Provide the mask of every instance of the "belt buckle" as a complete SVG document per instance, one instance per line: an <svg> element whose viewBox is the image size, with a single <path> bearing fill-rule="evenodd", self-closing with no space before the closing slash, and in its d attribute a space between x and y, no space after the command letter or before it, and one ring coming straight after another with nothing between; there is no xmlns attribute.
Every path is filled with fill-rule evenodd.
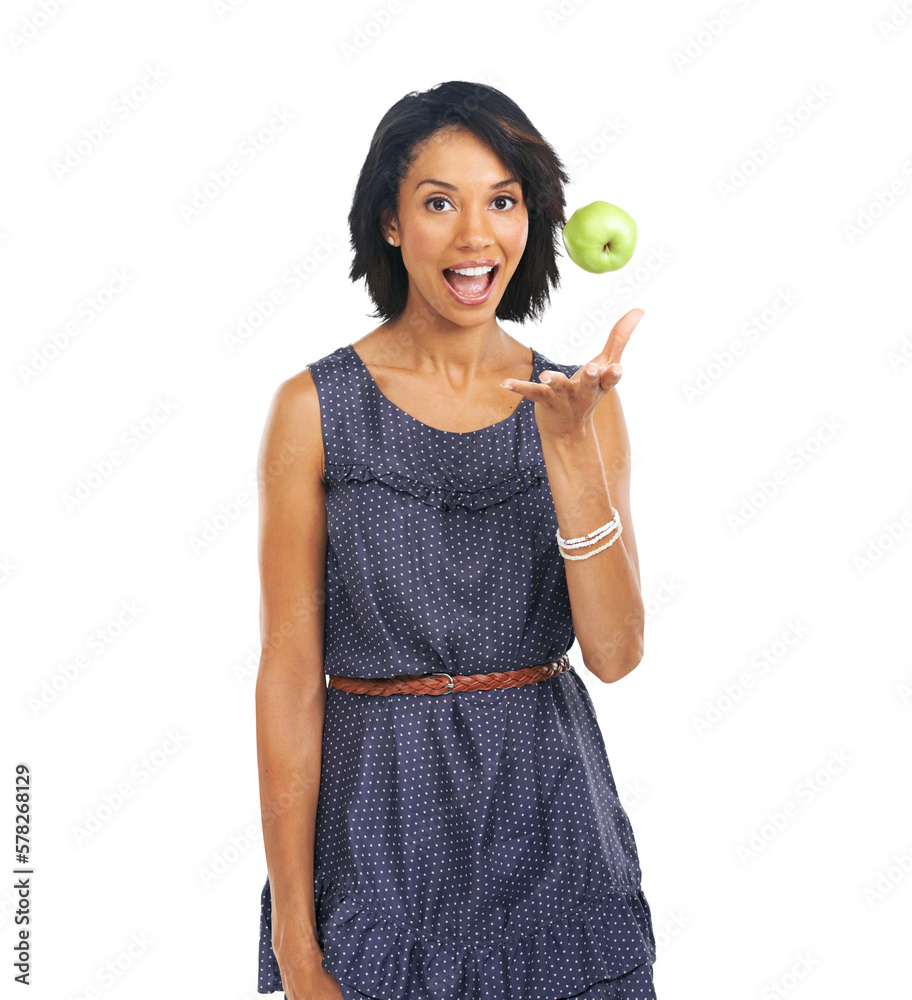
<svg viewBox="0 0 912 1000"><path fill-rule="evenodd" d="M442 676L447 677L449 681L449 685L447 689L440 691L428 692L434 694L443 694L452 692L454 688L454 680L452 676L447 673L438 672L425 675L426 676Z"/></svg>

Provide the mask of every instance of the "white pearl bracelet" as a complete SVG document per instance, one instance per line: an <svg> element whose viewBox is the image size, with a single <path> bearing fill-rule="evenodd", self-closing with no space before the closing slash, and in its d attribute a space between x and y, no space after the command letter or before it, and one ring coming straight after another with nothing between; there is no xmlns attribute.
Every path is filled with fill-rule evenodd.
<svg viewBox="0 0 912 1000"><path fill-rule="evenodd" d="M566 554L562 551L562 555L565 560L571 560L576 561L586 559L599 552L607 548L615 542L622 532L622 526L619 525L616 531L605 544L583 555L574 556Z"/></svg>
<svg viewBox="0 0 912 1000"><path fill-rule="evenodd" d="M582 547L599 539L617 528L620 522L619 516L617 510L612 506L613 517L610 521L584 536L578 536L573 538L567 539L562 538L558 529L556 533L556 538L559 545L566 548Z"/></svg>
<svg viewBox="0 0 912 1000"><path fill-rule="evenodd" d="M579 560L588 558L613 544L621 534L622 528L617 510L612 506L613 519L586 535L567 539L561 537L559 529L556 533L556 538L563 557L570 560ZM563 549L579 548L591 544L610 534L611 536L605 544L583 555L578 556L568 555Z"/></svg>

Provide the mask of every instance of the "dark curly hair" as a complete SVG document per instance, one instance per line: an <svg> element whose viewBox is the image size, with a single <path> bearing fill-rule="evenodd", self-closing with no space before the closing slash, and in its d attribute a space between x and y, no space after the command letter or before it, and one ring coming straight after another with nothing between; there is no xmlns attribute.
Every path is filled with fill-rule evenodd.
<svg viewBox="0 0 912 1000"><path fill-rule="evenodd" d="M409 92L386 112L376 128L357 182L348 219L354 256L349 275L353 282L366 277L367 290L377 310L370 316L392 321L403 313L408 296L408 274L398 249L386 243L381 231L381 217L386 210L397 216L399 187L418 151L417 146L441 129L464 128L489 147L520 181L529 221L527 244L518 265L496 309L496 318L520 321L539 318L550 299L550 287L557 288L560 280L556 257L560 230L566 222L564 186L570 180L559 157L515 102L493 86L462 81L442 82L424 92Z"/></svg>

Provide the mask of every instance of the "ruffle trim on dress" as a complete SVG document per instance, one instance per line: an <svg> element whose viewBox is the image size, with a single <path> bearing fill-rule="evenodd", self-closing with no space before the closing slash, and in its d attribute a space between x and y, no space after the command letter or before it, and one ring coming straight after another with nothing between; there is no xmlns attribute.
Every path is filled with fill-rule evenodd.
<svg viewBox="0 0 912 1000"><path fill-rule="evenodd" d="M502 502L547 478L545 462L541 461L523 469L514 475L494 484L485 484L470 490L450 485L430 484L410 478L390 469L376 468L366 464L325 463L325 477L328 482L338 484L354 481L363 482L375 480L414 497L431 506L441 510L452 510L459 506L476 511Z"/></svg>
<svg viewBox="0 0 912 1000"><path fill-rule="evenodd" d="M502 938L491 945L477 947L455 937L436 941L379 913L357 900L355 875L315 876L315 901L317 921L322 933L323 967L341 983L364 995L389 1000L475 1000L494 995L524 1000L534 997L579 997L583 1000L642 1000L643 986L652 981L651 968L656 952L649 905L640 887L614 888L526 935ZM282 989L277 964L269 980L272 991ZM621 955L619 942L630 943Z"/></svg>

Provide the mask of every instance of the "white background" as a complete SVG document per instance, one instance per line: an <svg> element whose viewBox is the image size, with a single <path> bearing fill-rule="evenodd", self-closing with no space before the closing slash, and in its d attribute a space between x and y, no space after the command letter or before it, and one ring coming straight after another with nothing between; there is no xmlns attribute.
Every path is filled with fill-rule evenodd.
<svg viewBox="0 0 912 1000"><path fill-rule="evenodd" d="M562 283L543 322L505 328L557 362L588 361L628 307L647 309L625 353L622 397L633 449L632 507L648 615L645 659L622 683L604 686L577 664L594 698L617 782L634 827L659 946L655 977L659 999L892 996L909 987L904 955L912 896L912 812L908 793L912 676L907 627L912 489L908 460L912 331L909 317L912 3L753 2L397 4L206 3L49 2L15 2L3 6L2 77L3 472L4 776L7 797L0 916L5 980L11 981L14 764L25 761L33 771L34 993L39 998L208 996L238 1000L256 995L259 894L265 877L257 785L253 697L259 648L255 460L268 406L279 382L376 326L363 284L352 286L346 218L355 181L378 119L402 95L452 78L490 83L514 98L555 148L571 173L567 212L598 198L621 205L639 222L639 247L624 271L591 276L561 257ZM323 242L336 248L255 330L232 345L228 335ZM251 161L237 156L245 137L267 128L278 108L293 117ZM182 208L233 158L244 169L188 218ZM115 125L96 146L86 139L105 117ZM93 477L114 449L124 461Z"/></svg>

